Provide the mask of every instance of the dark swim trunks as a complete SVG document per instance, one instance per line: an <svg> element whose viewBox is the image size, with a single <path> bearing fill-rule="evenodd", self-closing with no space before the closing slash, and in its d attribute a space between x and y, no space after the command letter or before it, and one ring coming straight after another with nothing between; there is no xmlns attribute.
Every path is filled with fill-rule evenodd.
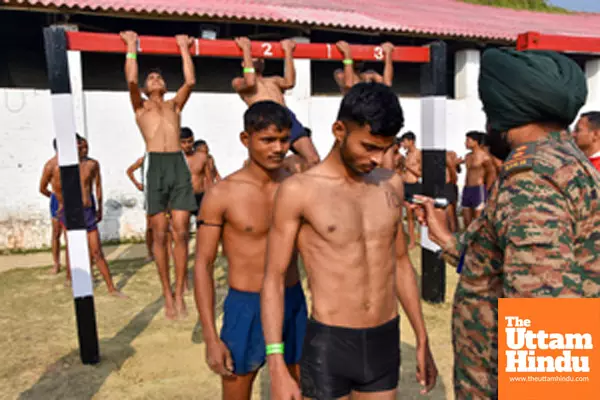
<svg viewBox="0 0 600 400"><path fill-rule="evenodd" d="M221 339L230 351L234 365L234 374L239 375L244 375L257 370L264 364L266 359L265 346L260 313L260 293L246 292L230 289L226 298L224 305L223 327L221 331ZM296 364L300 361L307 321L307 311L305 299L301 284L296 285L285 289L283 334L284 350L284 358L287 365Z"/></svg>
<svg viewBox="0 0 600 400"><path fill-rule="evenodd" d="M201 192L199 193L194 193L194 196L196 201L197 209L192 213L194 214L198 214L200 210L202 201L204 196L204 193L206 192Z"/></svg>
<svg viewBox="0 0 600 400"><path fill-rule="evenodd" d="M96 210L94 206L84 208L84 221L87 232L91 232L98 229L96 219ZM57 215L62 226L66 230L66 219L64 209L58 211Z"/></svg>
<svg viewBox="0 0 600 400"><path fill-rule="evenodd" d="M381 392L396 389L399 380L400 348L399 316L386 323L373 328L357 329L323 325L311 318L308 322L300 366L301 370L301 389L304 397L320 400L330 400L349 395L351 391L364 392Z"/></svg>
<svg viewBox="0 0 600 400"><path fill-rule="evenodd" d="M479 208L484 205L487 200L488 194L485 185L481 185L477 186L468 186L463 189L462 206L464 208L468 208L475 209Z"/></svg>
<svg viewBox="0 0 600 400"><path fill-rule="evenodd" d="M292 121L292 126L290 134L290 145L293 146L294 142L303 137L310 137L311 131L303 126L298 120L294 112L287 108ZM292 146L292 150L295 154L295 152Z"/></svg>
<svg viewBox="0 0 600 400"><path fill-rule="evenodd" d="M444 195L447 200L448 200L449 204L453 204L457 202L458 198L458 186L455 184L451 183L447 183L445 184Z"/></svg>
<svg viewBox="0 0 600 400"><path fill-rule="evenodd" d="M50 197L50 211L51 217L52 219L56 219L59 206L58 200L57 199L54 193L52 193Z"/></svg>

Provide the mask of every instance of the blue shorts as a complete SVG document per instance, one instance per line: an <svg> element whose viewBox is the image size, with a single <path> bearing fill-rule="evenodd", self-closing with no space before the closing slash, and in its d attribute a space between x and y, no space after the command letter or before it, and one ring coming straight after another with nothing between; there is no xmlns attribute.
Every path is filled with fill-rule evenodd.
<svg viewBox="0 0 600 400"><path fill-rule="evenodd" d="M54 193L52 193L50 197L50 210L51 218L54 219L58 218L57 215L59 204L57 199Z"/></svg>
<svg viewBox="0 0 600 400"><path fill-rule="evenodd" d="M96 219L96 210L93 206L84 208L84 221L87 232L91 232L98 229ZM57 214L60 222L64 229L67 229L66 224L66 219L64 209L61 209Z"/></svg>
<svg viewBox="0 0 600 400"><path fill-rule="evenodd" d="M310 136L310 131L301 124L298 120L295 114L288 108L289 115L292 121L292 126L290 134L290 145L293 146L294 142L301 138L301 137ZM292 147L292 151L294 151L293 149Z"/></svg>
<svg viewBox="0 0 600 400"><path fill-rule="evenodd" d="M485 185L480 185L478 186L468 186L463 189L462 206L463 208L467 208L476 209L482 206L487 201L488 195Z"/></svg>
<svg viewBox="0 0 600 400"><path fill-rule="evenodd" d="M266 359L264 339L261 320L260 305L260 293L244 292L233 289L230 289L224 304L223 327L221 331L221 339L229 349L234 363L234 374L239 375L244 375L257 370L264 365ZM284 357L286 364L299 364L307 323L307 311L305 299L301 284L296 285L285 289L283 334L284 350Z"/></svg>

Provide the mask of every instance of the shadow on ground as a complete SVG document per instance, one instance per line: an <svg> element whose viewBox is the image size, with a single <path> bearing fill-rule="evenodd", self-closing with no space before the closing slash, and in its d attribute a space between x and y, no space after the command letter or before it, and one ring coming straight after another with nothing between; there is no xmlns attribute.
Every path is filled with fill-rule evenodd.
<svg viewBox="0 0 600 400"><path fill-rule="evenodd" d="M112 372L120 370L125 361L136 353L131 345L132 341L144 331L162 307L164 302L161 296L141 310L123 329L121 329L113 338L100 340L101 362L94 366L82 365L79 356L79 351L75 350L50 365L42 376L31 388L20 394L19 399L89 399L95 395ZM81 382L88 382L83 386Z"/></svg>

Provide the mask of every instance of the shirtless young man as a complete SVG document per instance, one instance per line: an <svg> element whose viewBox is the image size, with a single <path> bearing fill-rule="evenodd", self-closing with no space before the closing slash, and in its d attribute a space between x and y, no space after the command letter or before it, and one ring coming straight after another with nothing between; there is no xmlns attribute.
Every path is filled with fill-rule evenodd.
<svg viewBox="0 0 600 400"><path fill-rule="evenodd" d="M193 215L198 215L200 210L201 204L205 193L207 178L210 177L210 172L208 166L208 154L203 152L196 151L194 147L194 135L192 130L187 127L182 127L180 135L180 143L191 173L191 179L194 195L196 202L197 208Z"/></svg>
<svg viewBox="0 0 600 400"><path fill-rule="evenodd" d="M465 145L467 149L472 151L463 159L459 159L457 162L466 164L467 172L462 199L463 216L465 228L469 226L472 220L480 216L488 197L488 193L492 186L496 178L495 169L491 156L487 154L483 147L486 133L471 131L466 134L466 140Z"/></svg>
<svg viewBox="0 0 600 400"><path fill-rule="evenodd" d="M147 213L150 217L153 234L153 253L158 269L165 301L165 311L167 319L174 319L178 316L184 318L187 314L183 295L188 254L189 228L190 212L197 210L191 182L191 175L179 143L180 129L180 114L192 91L195 81L194 66L188 49L194 40L185 35L175 36L183 61L184 82L173 99L165 101L166 86L161 74L155 71L147 75L143 91L149 99L142 100L142 92L138 86L137 43L137 35L134 31L121 32L121 36L127 47L125 72L131 99L137 122L146 144L146 169L144 178L147 209ZM169 271L167 234L169 230L167 209L171 210L172 233L175 246L174 251L176 280L174 297L171 291Z"/></svg>
<svg viewBox="0 0 600 400"><path fill-rule="evenodd" d="M205 141L200 139L194 142L194 148L196 152L203 153L207 156L207 173L205 181L205 191L207 190L216 183L222 180L215 163L214 158L210 153L208 145Z"/></svg>
<svg viewBox="0 0 600 400"><path fill-rule="evenodd" d="M281 181L290 175L283 167L283 160L288 150L292 121L287 110L279 104L271 101L261 101L250 106L244 116L244 129L239 138L247 148L250 160L248 164L213 187L206 194L200 214L201 219L198 234L195 269L195 293L206 345L206 360L210 368L222 377L224 400L250 399L253 380L265 361L265 345L260 317L260 291L264 275L267 246L267 234L271 222L274 197ZM296 257L292 257L288 262L289 270L282 282L281 292L285 292L285 326L280 329L280 338L283 331L286 349L285 362L295 379L299 379L299 363L307 319L306 303L299 279ZM221 238L228 265L229 292L224 305L223 327L219 338L215 325L213 265Z"/></svg>
<svg viewBox="0 0 600 400"><path fill-rule="evenodd" d="M404 158L404 166L403 178L405 199L408 199L414 195L422 193L422 186L420 181L422 174L422 155L420 150L416 148L416 137L414 133L409 131L400 137L401 145L407 152ZM416 247L415 221L415 216L412 208L407 207L406 210L409 240L409 249Z"/></svg>
<svg viewBox="0 0 600 400"><path fill-rule="evenodd" d="M50 211L52 227L51 240L51 245L53 260L53 265L52 272L57 275L60 271L60 240L63 230L57 215L59 203L55 195L48 187L50 183L53 172L58 165L57 155L55 155L45 163L40 181L39 189L40 193L50 199ZM57 150L56 139L53 140L53 146L56 153ZM68 251L66 256L67 270L69 270L68 259Z"/></svg>
<svg viewBox="0 0 600 400"><path fill-rule="evenodd" d="M449 203L446 209L448 222L451 232L457 232L458 230L457 204L458 198L458 175L461 171L461 168L458 162L458 157L456 152L452 151L446 151L446 180L444 197L448 200Z"/></svg>
<svg viewBox="0 0 600 400"><path fill-rule="evenodd" d="M249 107L256 102L267 100L273 101L285 107L288 111L292 120L292 127L290 141L292 150L305 158L309 165L314 165L318 163L320 158L310 137L310 130L304 128L290 109L286 107L284 95L285 91L293 88L296 82L295 69L293 61L293 52L297 43L288 39L280 41L285 55L284 77L277 76L263 77L265 63L264 59L252 57L250 40L244 37L234 39L236 43L243 53L243 77L234 78L231 85Z"/></svg>
<svg viewBox="0 0 600 400"><path fill-rule="evenodd" d="M101 221L102 217L102 210L100 207L103 199L100 166L97 161L86 156L87 150L87 144L84 139L78 135L77 140L79 156L79 167L85 227L86 227L91 264L95 264L100 272L107 286L109 294L119 297L126 297L118 291L114 285L107 262L102 251L100 236L98 230L97 223ZM51 181L52 189L56 196L59 205L57 215L62 226L66 231L66 224L60 173L60 168L57 162L52 172ZM93 189L95 188L97 201L99 207L97 212L93 199ZM69 268L67 271L69 282L71 278Z"/></svg>
<svg viewBox="0 0 600 400"><path fill-rule="evenodd" d="M394 143L394 137L403 125L403 115L396 95L385 85L374 83L358 83L345 95L332 130L336 143L323 162L302 174L292 176L283 182L276 196L272 224L268 235L266 270L261 297L262 318L266 342L273 354L267 356L273 397L279 400L301 399L299 389L285 365L283 356L289 348L280 346L284 324L284 286L296 244L304 262L312 297L312 315L308 322L301 361L301 388L304 399L349 399L350 395L363 399L391 400L396 398L400 364L398 299L402 305L415 332L417 340L417 378L423 387L422 393L428 392L435 384L437 372L429 347L414 270L408 255L402 223L403 193L402 177L391 171L379 168L385 152Z"/></svg>
<svg viewBox="0 0 600 400"><path fill-rule="evenodd" d="M383 43L381 46L384 59L384 69L383 76L371 70L363 72L364 62L353 62L350 46L346 41L339 41L335 45L342 54L344 58L344 68L334 71L334 78L339 87L342 94L345 95L351 87L360 82L373 82L382 83L388 86L392 86L394 70L392 57L394 48L393 44L389 42Z"/></svg>

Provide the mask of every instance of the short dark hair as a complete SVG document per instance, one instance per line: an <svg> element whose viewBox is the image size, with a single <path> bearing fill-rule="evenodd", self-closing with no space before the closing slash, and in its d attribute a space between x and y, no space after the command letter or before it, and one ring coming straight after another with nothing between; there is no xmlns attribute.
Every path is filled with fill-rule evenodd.
<svg viewBox="0 0 600 400"><path fill-rule="evenodd" d="M200 146L205 145L207 145L207 142L204 140L200 139L195 141L193 146L195 150L196 149Z"/></svg>
<svg viewBox="0 0 600 400"><path fill-rule="evenodd" d="M388 137L395 136L403 126L404 122L403 112L397 96L388 86L378 83L366 83L362 82L355 85L349 90L342 100L337 119L343 122L353 122L361 126L369 125L371 130L372 135Z"/></svg>
<svg viewBox="0 0 600 400"><path fill-rule="evenodd" d="M591 128L595 130L600 129L600 112L598 111L590 111L592 112L587 112L582 114L581 117L582 119L583 117L587 118L588 122L591 127Z"/></svg>
<svg viewBox="0 0 600 400"><path fill-rule="evenodd" d="M163 77L163 74L161 69L157 67L153 67L149 69L148 69L145 75L145 79L147 79L150 74L155 73Z"/></svg>
<svg viewBox="0 0 600 400"><path fill-rule="evenodd" d="M86 139L77 133L76 134L76 141L78 142L85 141Z"/></svg>
<svg viewBox="0 0 600 400"><path fill-rule="evenodd" d="M53 147L56 152L57 150L57 141L55 137L52 142Z"/></svg>
<svg viewBox="0 0 600 400"><path fill-rule="evenodd" d="M396 137L394 141L394 145L400 145L402 141L402 138L400 137Z"/></svg>
<svg viewBox="0 0 600 400"><path fill-rule="evenodd" d="M180 139L186 139L191 137L193 138L194 136L193 131L188 127L182 127L180 130Z"/></svg>
<svg viewBox="0 0 600 400"><path fill-rule="evenodd" d="M486 139L487 135L485 133L478 131L471 131L467 132L466 137L476 141L479 145L483 145L482 146L486 144Z"/></svg>
<svg viewBox="0 0 600 400"><path fill-rule="evenodd" d="M416 135L411 131L409 131L405 133L400 137L400 142L404 141L405 140L416 141Z"/></svg>
<svg viewBox="0 0 600 400"><path fill-rule="evenodd" d="M251 105L244 114L244 130L249 133L257 132L268 128L269 126L274 125L277 130L281 131L285 129L291 129L292 125L292 121L290 113L287 108L273 101L260 101Z"/></svg>

